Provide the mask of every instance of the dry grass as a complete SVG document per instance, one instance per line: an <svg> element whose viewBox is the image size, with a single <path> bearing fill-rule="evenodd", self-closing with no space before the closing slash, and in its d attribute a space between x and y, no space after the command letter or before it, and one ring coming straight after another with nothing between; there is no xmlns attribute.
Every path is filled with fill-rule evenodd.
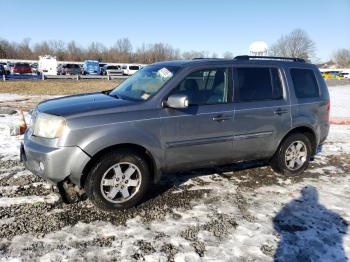
<svg viewBox="0 0 350 262"><path fill-rule="evenodd" d="M120 84L123 80L110 80L112 81L104 80L43 80L20 80L16 81L0 81L0 93L13 93L23 95L65 95L83 93L98 91L108 90L113 88Z"/></svg>

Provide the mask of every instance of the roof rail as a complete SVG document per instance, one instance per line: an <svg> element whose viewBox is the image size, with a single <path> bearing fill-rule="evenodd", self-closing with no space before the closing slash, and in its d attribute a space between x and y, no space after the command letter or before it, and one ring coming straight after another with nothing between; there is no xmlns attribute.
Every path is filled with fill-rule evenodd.
<svg viewBox="0 0 350 262"><path fill-rule="evenodd" d="M240 55L241 56L237 56L233 59L238 60L248 60L253 59L270 60L281 60L297 62L305 62L305 60L301 58L286 57L268 56L256 56Z"/></svg>
<svg viewBox="0 0 350 262"><path fill-rule="evenodd" d="M192 60L196 60L205 59L221 59L219 58L212 58L202 57L198 57L196 58L192 58Z"/></svg>

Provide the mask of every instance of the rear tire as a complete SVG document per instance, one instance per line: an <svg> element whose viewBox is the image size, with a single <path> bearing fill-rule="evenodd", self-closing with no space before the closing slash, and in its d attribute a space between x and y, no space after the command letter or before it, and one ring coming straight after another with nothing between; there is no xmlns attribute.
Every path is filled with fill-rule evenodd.
<svg viewBox="0 0 350 262"><path fill-rule="evenodd" d="M286 139L284 139L281 143L277 151L271 160L270 164L274 171L281 174L286 175L290 175L294 176L299 175L308 167L311 156L311 143L308 137L301 133L290 134Z"/></svg>
<svg viewBox="0 0 350 262"><path fill-rule="evenodd" d="M138 204L146 194L150 183L150 170L147 162L141 154L128 150L120 150L122 151L108 153L102 156L92 168L87 177L84 188L89 199L99 208L104 210L111 211L130 208Z"/></svg>

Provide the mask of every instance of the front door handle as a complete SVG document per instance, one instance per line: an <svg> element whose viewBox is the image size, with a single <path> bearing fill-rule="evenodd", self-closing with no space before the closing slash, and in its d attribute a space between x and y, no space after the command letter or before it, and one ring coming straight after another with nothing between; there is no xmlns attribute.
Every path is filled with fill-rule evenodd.
<svg viewBox="0 0 350 262"><path fill-rule="evenodd" d="M278 109L274 111L275 116L276 115L280 115L279 116L281 115L289 112L289 110L284 110L280 108L278 108Z"/></svg>
<svg viewBox="0 0 350 262"><path fill-rule="evenodd" d="M219 122L227 120L233 119L233 116L231 115L220 115L222 114L215 116L213 117L213 121L217 121Z"/></svg>

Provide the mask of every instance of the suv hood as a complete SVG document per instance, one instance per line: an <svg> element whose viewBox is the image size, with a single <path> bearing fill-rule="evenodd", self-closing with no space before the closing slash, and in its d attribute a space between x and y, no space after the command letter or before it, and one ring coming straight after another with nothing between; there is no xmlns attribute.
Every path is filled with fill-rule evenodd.
<svg viewBox="0 0 350 262"><path fill-rule="evenodd" d="M75 95L71 96L63 97L50 100L39 103L37 109L41 112L49 114L57 115L65 117L81 113L87 113L93 111L101 110L130 105L136 104L136 102L132 101L115 98L102 93L91 93L89 94Z"/></svg>

